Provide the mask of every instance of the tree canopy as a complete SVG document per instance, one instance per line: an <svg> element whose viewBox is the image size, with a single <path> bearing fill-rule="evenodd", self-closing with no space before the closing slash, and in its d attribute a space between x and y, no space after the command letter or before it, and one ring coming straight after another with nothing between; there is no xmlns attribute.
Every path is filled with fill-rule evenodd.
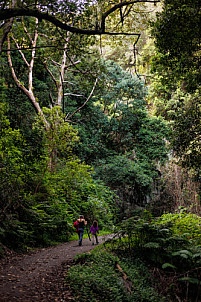
<svg viewBox="0 0 201 302"><path fill-rule="evenodd" d="M164 117L170 122L170 126L172 130L172 146L173 150L178 157L181 164L190 169L194 168L199 175L200 167L200 85L201 75L200 60L201 40L200 29L201 25L200 2L188 0L189 1L176 1L166 0L163 5L163 10L157 14L157 20L152 23L152 33L155 39L156 50L156 54L152 59L152 73L154 77L151 86L151 90L150 98L152 98L155 108L155 113Z"/></svg>
<svg viewBox="0 0 201 302"><path fill-rule="evenodd" d="M173 1L169 0L164 2L163 7L163 11L157 14L157 21L152 23L153 27L152 32L155 38L155 43L158 50L158 56L153 59L153 70L155 70L165 78L169 78L169 82L172 82L172 86L173 90L176 85L180 81L183 87L189 92L194 90L198 87L201 78L200 63L200 45L201 35L200 31L201 23L200 2L195 0L196 1L187 0L189 1Z"/></svg>
<svg viewBox="0 0 201 302"><path fill-rule="evenodd" d="M3 32L0 44L0 52L2 47L8 33L12 27L13 18L25 16L30 17L35 17L41 21L45 21L59 29L73 33L87 35L104 35L102 34L111 35L134 35L139 36L139 34L131 31L123 32L121 26L132 11L135 11L137 4L155 3L154 4L161 1L153 0L117 1L111 3L107 1L99 1L95 2L91 1L64 1L60 2L48 1L31 1L21 2L13 0L12 2L6 0L0 2L1 6L0 15L0 20L3 21L1 28ZM111 17L116 21L112 28L107 28L107 20ZM62 34L58 31L58 33L62 39Z"/></svg>

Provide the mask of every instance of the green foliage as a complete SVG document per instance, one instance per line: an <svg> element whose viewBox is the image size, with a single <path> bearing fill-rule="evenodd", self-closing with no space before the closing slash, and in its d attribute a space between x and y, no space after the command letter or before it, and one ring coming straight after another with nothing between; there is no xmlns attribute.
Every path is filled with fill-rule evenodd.
<svg viewBox="0 0 201 302"><path fill-rule="evenodd" d="M199 175L200 165L200 141L199 139L201 131L200 122L201 118L200 101L200 89L198 89L193 93L185 93L182 89L178 88L171 96L172 97L167 97L165 89L161 85L157 84L159 85L154 87L155 94L150 93L150 99L155 95L156 97L154 103L155 109L155 113L164 117L168 121L170 130L169 134L169 138L173 151L178 158L180 162L184 167L189 168L193 168Z"/></svg>
<svg viewBox="0 0 201 302"><path fill-rule="evenodd" d="M166 297L161 296L163 295L158 294L153 285L152 280L151 272L149 270L145 262L144 263L141 259L137 257L132 259L128 258L120 257L121 260L120 264L123 270L128 276L131 281L133 285L133 291L131 297L129 297L129 301L137 302L138 301L145 301L156 302L158 301L163 302L167 301Z"/></svg>
<svg viewBox="0 0 201 302"><path fill-rule="evenodd" d="M174 213L166 213L164 214L159 218L157 223L165 225L170 225L172 230L174 234L180 235L181 234L185 236L188 240L192 240L191 244L201 245L201 218L198 216L189 212L188 211L187 213L185 209L180 209Z"/></svg>
<svg viewBox="0 0 201 302"><path fill-rule="evenodd" d="M120 104L124 104L128 105L132 101L136 104L136 109L144 106L141 105L145 105L144 98L147 94L147 90L143 82L135 76L134 76L129 72L125 71L121 66L110 60L108 60L103 62L105 69L101 76L101 81L102 79L104 86L103 85L104 92L103 90L98 100L101 105L104 109L104 111L109 111L109 116L115 114L116 110ZM117 113L118 117L120 115Z"/></svg>
<svg viewBox="0 0 201 302"><path fill-rule="evenodd" d="M23 141L22 137L19 130L12 130L8 119L5 114L6 110L6 105L0 102L0 138L1 136L0 145L0 164L1 190L0 190L2 206L1 208L4 212L4 207L7 208L8 206L5 201L6 198L9 198L11 203L16 199L19 192L20 186L23 185L24 177L22 174L25 170L25 167L23 161L23 155L22 148L25 148L26 146ZM13 193L10 195L11 191Z"/></svg>
<svg viewBox="0 0 201 302"><path fill-rule="evenodd" d="M138 136L137 134L138 144L137 153L139 157L140 158L144 159L145 157L148 162L159 162L163 163L167 160L167 156L168 146L166 145L165 138L167 139L169 136L169 131L167 126L163 119L159 118L155 118L153 117L151 118L147 116L145 119L143 124L139 131Z"/></svg>
<svg viewBox="0 0 201 302"><path fill-rule="evenodd" d="M169 79L166 77L167 82L171 82L172 86L176 84L175 80L177 83L179 79L183 80L188 91L196 90L200 82L200 71L199 67L200 55L199 51L200 49L200 9L199 11L200 4L198 0L190 0L186 1L182 0L178 1L168 0L164 2L163 10L157 14L157 20L152 23L152 32L155 38L155 43L159 53L160 54L154 58L154 70L156 68L160 74L168 75Z"/></svg>
<svg viewBox="0 0 201 302"><path fill-rule="evenodd" d="M125 248L127 245L132 252L133 248L136 253L137 248L141 252L144 250L143 254L145 258L148 257L149 261L153 256L154 263L156 260L162 264L165 259L171 259L170 263L174 264L173 256L183 254L191 256L191 260L193 259L192 255L192 251L201 244L200 231L200 217L194 214L188 213L182 210L174 214L169 213L165 214L158 218L154 219L146 213L147 219L131 218L123 222L120 233L123 239L122 244ZM189 252L182 253L183 250L188 250ZM148 254L145 252L149 250ZM176 266L179 263L175 263Z"/></svg>
<svg viewBox="0 0 201 302"><path fill-rule="evenodd" d="M163 301L163 298L158 296L154 291L149 280L149 273L143 262L137 260L132 262L127 259L118 257L103 249L95 250L90 254L84 254L77 257L75 266L71 267L67 274L67 279L70 284L76 298L87 302L88 301L109 301L113 302L122 301L153 301L151 302ZM116 267L117 262L129 278L125 281L120 271ZM127 290L128 286L131 288L130 292Z"/></svg>
<svg viewBox="0 0 201 302"><path fill-rule="evenodd" d="M156 219L155 219L146 211L144 219L137 217L133 217L123 222L116 234L116 239L106 245L109 250L116 253L119 257L126 256L132 261L138 257L151 267L150 271L153 271L152 281L156 288L163 294L174 300L176 295L183 299L187 299L187 301L194 301L195 297L201 297L200 289L196 287L199 281L200 275L201 252L200 251L200 217L190 213L186 213L184 209L177 213L167 213ZM170 285L174 283L173 290ZM158 283L162 282L160 287Z"/></svg>
<svg viewBox="0 0 201 302"><path fill-rule="evenodd" d="M78 129L81 144L76 147L76 152L81 160L83 160L90 164L92 164L95 159L105 157L114 152L108 148L106 141L108 130L110 126L108 118L107 118L99 107L92 104L88 104L82 111L78 117L81 122L77 124L76 128Z"/></svg>
<svg viewBox="0 0 201 302"><path fill-rule="evenodd" d="M167 152L166 143L164 138L168 136L168 131L167 127L161 118L155 118L150 116L145 106L145 98L147 91L144 83L130 73L126 72L118 65L112 61L102 61L103 69L100 79L98 90L94 96L92 102L87 104L82 112L80 112L78 127L79 136L82 143L78 149L79 154L87 162L93 165L95 173L95 177L102 180L109 186L117 190L119 195L123 197L124 200L141 205L146 201L146 196L150 194L154 178L158 176L156 166L159 162L164 162L167 158Z"/></svg>
<svg viewBox="0 0 201 302"><path fill-rule="evenodd" d="M58 106L56 106L51 109L43 108L43 112L45 116L48 123L48 129L45 129L44 121L42 116L38 116L34 125L34 129L38 129L38 132L42 132L44 140L44 144L46 147L47 156L52 160L52 164L54 165L58 159L67 158L71 156L72 151L75 144L79 139L77 135L77 131L68 123L64 119L64 114L61 113L61 108Z"/></svg>
<svg viewBox="0 0 201 302"><path fill-rule="evenodd" d="M154 171L151 171L151 167L147 162L133 159L128 155L120 155L109 157L105 160L99 160L96 164L96 176L104 180L104 182L114 190L116 190L119 195L123 196L122 200L129 200L130 203L142 205L143 201L146 199L146 195L150 194L153 181L153 179L156 175ZM121 212L121 217L123 214Z"/></svg>
<svg viewBox="0 0 201 302"><path fill-rule="evenodd" d="M130 159L125 155L120 155L118 156L114 156L109 158L105 161L99 161L99 164L96 169L96 172L98 176L104 175L105 182L109 184L110 182L112 187L126 186L130 187L135 186L135 184L145 190L147 186L148 188L152 182L152 175L149 169L151 167L147 166L147 171L144 162L137 161Z"/></svg>
<svg viewBox="0 0 201 302"><path fill-rule="evenodd" d="M1 213L0 240L5 245L12 248L21 248L38 245L47 245L56 242L68 240L73 231L72 223L77 215L83 213L88 217L89 222L95 218L99 220L99 224L102 229L106 224L112 225L113 214L111 209L115 195L100 182L92 180L92 167L80 162L80 160L73 155L73 146L78 140L77 133L68 123L64 123L63 117L59 112L59 108L55 107L52 111L48 110L44 111L51 128L48 132L44 132L44 126L40 119L35 123L33 132L40 137L41 147L40 153L36 156L27 151L31 150L31 144L25 142L19 130L12 130L9 121L5 115L5 105L1 104L0 111L1 122L0 127L1 138L0 145L0 163L1 167L0 171L1 185ZM57 161L54 162L54 170L50 164L52 161L49 160L54 152L57 152Z"/></svg>
<svg viewBox="0 0 201 302"><path fill-rule="evenodd" d="M197 89L194 94L186 94L181 91L176 91L174 95L167 105L168 115L169 119L172 121L171 124L172 131L171 140L172 145L177 154L180 158L184 166L193 168L199 172L201 161L200 163L201 147L200 143L201 127L201 117L200 94L200 89Z"/></svg>
<svg viewBox="0 0 201 302"><path fill-rule="evenodd" d="M74 220L78 215L83 214L88 221L88 222L92 222L95 218L99 221L99 225L101 228L107 225L111 225L113 217L112 212L112 208L114 201L114 194L108 189L100 182L93 180L91 173L91 167L87 165L83 164L77 159L72 158L64 165L60 165L56 173L51 173L46 180L50 195L50 201L51 199L53 204L55 201L59 202L63 201L65 205L65 210L73 216ZM72 220L70 226L70 230L72 233Z"/></svg>
<svg viewBox="0 0 201 302"><path fill-rule="evenodd" d="M1 209L0 213L1 219L1 232L0 236L2 241L10 246L16 244L16 240L21 245L24 241L24 237L28 235L26 224L19 219L20 212L23 211L25 198L30 184L29 182L34 169L34 162L31 170L28 165L27 145L24 141L22 136L19 130L14 130L10 127L10 123L6 116L6 106L1 103L0 108L0 118L1 116L0 131L1 136L0 145L0 191Z"/></svg>
<svg viewBox="0 0 201 302"><path fill-rule="evenodd" d="M78 126L79 135L82 142L79 151L85 160L92 162L98 158L104 158L116 154L129 152L135 149L135 153L139 147L142 154L146 148L147 152L147 157L151 160L157 160L165 156L165 145L162 138L167 134L166 128L161 119L155 119L149 116L145 106L145 102L144 98L147 92L142 81L125 71L113 61L108 61L103 64L104 68L99 83L100 87L93 99L93 103L88 103L83 110L80 117L81 122ZM143 128L146 133L143 135ZM156 151L154 156L153 149ZM147 138L142 141L143 137ZM158 144L159 148L157 149Z"/></svg>
<svg viewBox="0 0 201 302"><path fill-rule="evenodd" d="M83 301L97 301L100 299L103 301L128 301L126 296L126 292L123 287L114 268L115 266L115 262L117 258L107 253L96 253L96 255L92 254L84 259L86 261L84 265L79 265L72 267L68 273L68 280L70 281L72 288L76 293L76 299L82 298ZM78 261L83 261L83 255ZM104 273L107 271L107 274Z"/></svg>
<svg viewBox="0 0 201 302"><path fill-rule="evenodd" d="M157 15L156 21L152 22L152 33L155 39L156 50L156 54L152 59L152 73L154 76L151 86L149 99L155 110L156 114L162 116L170 122L171 135L170 140L174 155L178 157L180 164L189 169L194 169L199 176L200 170L200 81L201 77L200 68L200 2L191 0L185 1L182 0L178 1L169 0L164 2L163 8Z"/></svg>

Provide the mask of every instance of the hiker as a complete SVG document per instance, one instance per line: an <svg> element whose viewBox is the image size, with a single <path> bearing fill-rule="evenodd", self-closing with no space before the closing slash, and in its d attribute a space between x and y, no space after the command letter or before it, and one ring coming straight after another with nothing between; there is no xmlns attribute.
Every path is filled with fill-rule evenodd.
<svg viewBox="0 0 201 302"><path fill-rule="evenodd" d="M73 224L73 225L75 228L77 233L79 233L79 225L78 218ZM79 234L78 235L79 237Z"/></svg>
<svg viewBox="0 0 201 302"><path fill-rule="evenodd" d="M85 226L87 225L87 221L85 220L83 215L80 215L80 216L77 220L79 224L78 232L79 238L79 246L83 245L82 244L83 235Z"/></svg>
<svg viewBox="0 0 201 302"><path fill-rule="evenodd" d="M95 220L94 219L92 226L90 228L90 232L92 235L92 245L94 245L94 236L96 239L96 244L100 243L98 241L97 233L99 233L98 222Z"/></svg>

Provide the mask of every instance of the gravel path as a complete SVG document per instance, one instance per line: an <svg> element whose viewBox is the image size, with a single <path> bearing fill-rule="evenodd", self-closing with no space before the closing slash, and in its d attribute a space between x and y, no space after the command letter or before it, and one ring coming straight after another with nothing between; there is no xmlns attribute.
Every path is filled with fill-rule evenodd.
<svg viewBox="0 0 201 302"><path fill-rule="evenodd" d="M72 294L67 283L65 281L65 274L69 267L73 264L73 260L76 255L81 253L90 252L94 247L88 239L84 239L82 247L78 246L78 241L73 241L61 244L57 246L41 249L29 254L19 255L13 257L9 257L0 261L0 302L16 302L20 301L27 302L38 301L36 302L49 301L53 302L56 301L73 301ZM101 243L105 240L105 236L99 236L99 242Z"/></svg>

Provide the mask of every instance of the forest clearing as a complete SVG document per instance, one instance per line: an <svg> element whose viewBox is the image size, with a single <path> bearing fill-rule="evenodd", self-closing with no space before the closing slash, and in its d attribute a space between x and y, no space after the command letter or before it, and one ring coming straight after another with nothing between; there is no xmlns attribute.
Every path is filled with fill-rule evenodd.
<svg viewBox="0 0 201 302"><path fill-rule="evenodd" d="M201 21L200 0L112 0L66 0L62 1L46 0L0 0L0 215L0 280L6 283L0 287L6 302L13 297L33 299L29 301L71 301L81 299L85 302L201 302L201 127L201 63ZM87 233L91 235L94 243L107 234L113 234L114 238L97 246L87 239ZM75 234L74 221L78 221L79 245Z"/></svg>

